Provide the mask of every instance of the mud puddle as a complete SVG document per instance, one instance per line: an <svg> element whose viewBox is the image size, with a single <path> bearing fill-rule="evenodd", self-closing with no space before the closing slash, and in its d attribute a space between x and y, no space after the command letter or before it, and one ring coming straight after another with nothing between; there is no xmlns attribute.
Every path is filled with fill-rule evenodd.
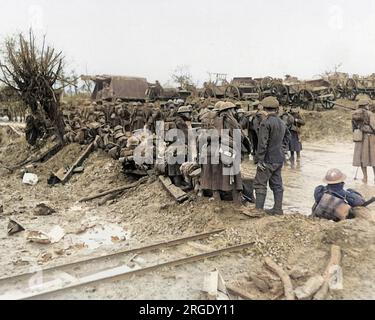
<svg viewBox="0 0 375 320"><path fill-rule="evenodd" d="M361 170L352 166L352 162L354 145L349 143L336 143L332 144L324 143L304 143L304 149L301 153L301 160L297 162L295 168L291 168L290 162L283 167L284 195L284 211L291 213L299 213L307 215L311 215L311 209L314 203L313 193L316 186L323 184L322 180L329 168L339 168L347 175L346 188L354 188L367 198L375 195L375 188L372 168L368 168L369 177L369 181L366 185L362 181L363 176ZM242 170L246 175L255 176L256 169L251 160L242 163ZM272 206L273 200L272 191L268 189L266 205L268 207ZM357 180L355 178L357 172Z"/></svg>

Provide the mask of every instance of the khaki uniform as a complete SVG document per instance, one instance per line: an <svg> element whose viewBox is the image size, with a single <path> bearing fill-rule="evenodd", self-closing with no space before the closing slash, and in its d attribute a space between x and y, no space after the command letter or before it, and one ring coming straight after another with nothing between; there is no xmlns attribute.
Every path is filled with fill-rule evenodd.
<svg viewBox="0 0 375 320"><path fill-rule="evenodd" d="M205 190L220 191L224 191L226 192L236 190L243 190L241 175L240 173L234 175L225 175L223 174L225 167L220 157L218 164L212 163L213 158L218 158L220 145L215 148L211 148L210 142L208 142L207 146L202 146L201 152L207 150L207 164L202 164L202 169L200 181L201 189ZM229 129L230 137L233 138L233 129L240 129L238 122L232 116L228 116L226 112L223 112L211 120L208 116L203 122L210 122L216 130L220 133L222 129ZM240 153L235 156L241 157Z"/></svg>
<svg viewBox="0 0 375 320"><path fill-rule="evenodd" d="M375 132L373 128L375 128L375 116L372 112L362 109L358 109L353 113L352 117L352 121L353 129L361 129L363 136L362 141L358 142L355 142L354 152L353 159L353 166L358 167L366 167L370 166L375 167Z"/></svg>

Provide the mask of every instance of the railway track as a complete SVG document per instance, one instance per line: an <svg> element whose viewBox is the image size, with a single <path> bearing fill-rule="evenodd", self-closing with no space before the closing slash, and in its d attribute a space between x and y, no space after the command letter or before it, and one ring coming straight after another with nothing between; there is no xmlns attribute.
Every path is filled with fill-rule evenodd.
<svg viewBox="0 0 375 320"><path fill-rule="evenodd" d="M227 253L244 249L250 247L253 243L247 243L235 246L222 248L217 250L212 250L198 254L182 257L180 252L174 248L174 257L165 261L149 263L145 266L136 266L132 268L127 265L128 263L122 263L121 260L126 258L129 263L136 255L143 254L149 254L157 250L174 247L187 244L190 242L204 239L224 231L226 229L221 229L208 232L189 236L149 245L121 251L101 256L93 257L85 260L81 260L66 264L47 268L33 272L29 272L0 279L0 299L28 299L45 298L54 293L93 284L111 281L122 280L134 275L141 275L166 267L172 267L180 265L187 264L218 256ZM117 266L111 266L111 262L115 262ZM85 268L90 270L82 272Z"/></svg>

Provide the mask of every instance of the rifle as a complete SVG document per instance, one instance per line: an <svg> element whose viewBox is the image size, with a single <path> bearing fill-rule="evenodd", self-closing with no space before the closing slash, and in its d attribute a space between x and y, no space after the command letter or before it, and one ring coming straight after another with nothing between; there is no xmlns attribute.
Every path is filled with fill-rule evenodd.
<svg viewBox="0 0 375 320"><path fill-rule="evenodd" d="M375 202L375 197L372 197L372 198L366 201L361 207L366 207L370 205Z"/></svg>

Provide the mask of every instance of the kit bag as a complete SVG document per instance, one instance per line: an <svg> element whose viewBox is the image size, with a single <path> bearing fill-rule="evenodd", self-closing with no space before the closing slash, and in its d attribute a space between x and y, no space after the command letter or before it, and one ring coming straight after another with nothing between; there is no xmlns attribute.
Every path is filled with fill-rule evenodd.
<svg viewBox="0 0 375 320"><path fill-rule="evenodd" d="M359 129L355 129L353 132L353 142L362 142L363 140L363 132Z"/></svg>

